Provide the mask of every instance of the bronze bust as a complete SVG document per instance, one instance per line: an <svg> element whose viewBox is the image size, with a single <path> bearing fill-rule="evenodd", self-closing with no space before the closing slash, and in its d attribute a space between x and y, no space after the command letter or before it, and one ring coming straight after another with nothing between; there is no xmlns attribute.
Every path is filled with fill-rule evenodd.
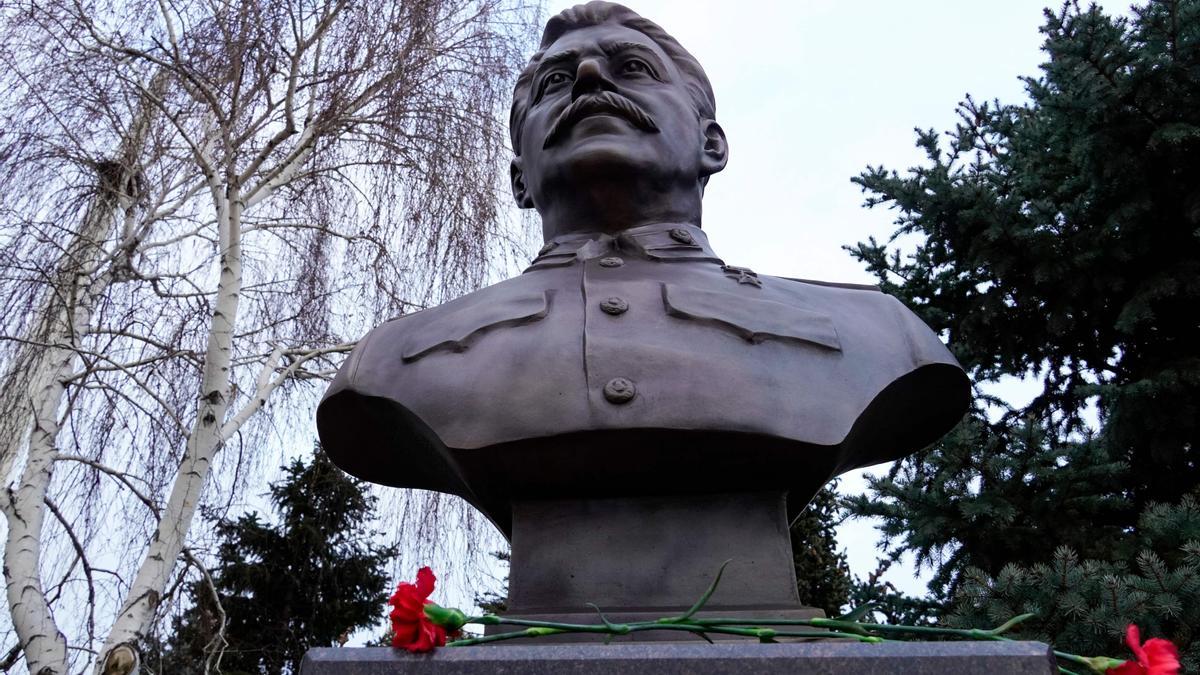
<svg viewBox="0 0 1200 675"><path fill-rule="evenodd" d="M725 167L729 150L708 80L698 62L660 27L620 5L596 1L564 11L547 23L541 46L516 84L511 118L513 194L521 207L538 209L546 243L523 274L436 307L396 319L369 332L340 370L317 412L323 448L348 472L376 483L451 492L469 500L509 534L516 500L687 495L765 491L789 493L789 511L799 511L826 481L840 472L901 457L934 441L956 424L968 406L970 381L938 337L901 303L872 287L773 277L725 263L711 247L701 227L701 201L708 178Z"/></svg>

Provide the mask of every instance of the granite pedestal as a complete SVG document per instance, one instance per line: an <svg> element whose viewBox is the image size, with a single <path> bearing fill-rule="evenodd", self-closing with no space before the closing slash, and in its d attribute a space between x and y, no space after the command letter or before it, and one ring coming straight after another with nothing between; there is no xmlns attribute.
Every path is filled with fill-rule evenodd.
<svg viewBox="0 0 1200 675"><path fill-rule="evenodd" d="M598 605L610 620L618 622L646 621L682 613L701 597L724 564L726 569L702 616L803 619L824 615L820 610L803 606L798 596L786 511L786 493L775 491L691 495L518 501L512 505L512 554L507 616L542 621L595 624L601 623L590 603ZM701 639L672 632L658 631L622 635L622 641ZM600 636L581 634L552 636L557 642L594 642L604 639ZM488 626L488 635L518 629L511 626Z"/></svg>
<svg viewBox="0 0 1200 675"><path fill-rule="evenodd" d="M790 644L764 644L741 642L712 644L652 643L613 645L494 645L441 649L423 656L386 648L326 648L309 650L302 664L300 675L739 675L744 674L767 675L916 675L953 673L957 675L1048 675L1056 671L1049 646L1039 642L965 642L868 644L833 642Z"/></svg>

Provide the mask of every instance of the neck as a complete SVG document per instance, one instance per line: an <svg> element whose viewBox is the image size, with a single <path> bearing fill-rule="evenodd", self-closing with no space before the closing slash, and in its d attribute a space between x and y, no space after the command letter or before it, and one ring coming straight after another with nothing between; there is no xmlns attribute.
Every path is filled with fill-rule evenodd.
<svg viewBox="0 0 1200 675"><path fill-rule="evenodd" d="M584 189L575 189L554 202L538 206L542 221L544 238L547 242L561 235L588 233L615 234L628 229L658 223L677 223L701 226L701 193L699 189L684 193L675 192L667 193L656 191L630 189L628 183L617 186L602 185Z"/></svg>

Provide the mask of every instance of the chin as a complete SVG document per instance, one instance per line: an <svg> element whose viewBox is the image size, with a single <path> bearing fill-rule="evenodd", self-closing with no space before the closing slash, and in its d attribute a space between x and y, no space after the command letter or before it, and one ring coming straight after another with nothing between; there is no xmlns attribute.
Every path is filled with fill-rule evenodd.
<svg viewBox="0 0 1200 675"><path fill-rule="evenodd" d="M662 156L653 153L653 147L642 139L634 139L611 136L598 136L576 141L568 148L563 148L562 159L559 165L564 176L569 179L576 179L582 176L600 176L629 177L630 171L645 175L655 174L661 171Z"/></svg>

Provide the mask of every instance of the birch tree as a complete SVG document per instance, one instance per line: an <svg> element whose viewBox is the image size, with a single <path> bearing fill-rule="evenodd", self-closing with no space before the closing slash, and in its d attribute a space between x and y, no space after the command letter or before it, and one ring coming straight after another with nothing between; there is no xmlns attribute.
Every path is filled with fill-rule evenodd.
<svg viewBox="0 0 1200 675"><path fill-rule="evenodd" d="M309 428L314 394L367 326L482 284L493 252L514 244L499 207L498 173L505 153L500 116L532 25L528 10L496 0L432 0L398 3L353 3L341 0L91 2L28 0L3 11L3 132L0 136L0 175L14 197L2 207L3 386L0 390L0 466L7 485L0 498L7 528L3 573L17 648L30 673L63 675L89 668L106 675L138 673L139 651L183 573L192 522L203 502L229 506L265 460L259 450L293 429Z"/></svg>

